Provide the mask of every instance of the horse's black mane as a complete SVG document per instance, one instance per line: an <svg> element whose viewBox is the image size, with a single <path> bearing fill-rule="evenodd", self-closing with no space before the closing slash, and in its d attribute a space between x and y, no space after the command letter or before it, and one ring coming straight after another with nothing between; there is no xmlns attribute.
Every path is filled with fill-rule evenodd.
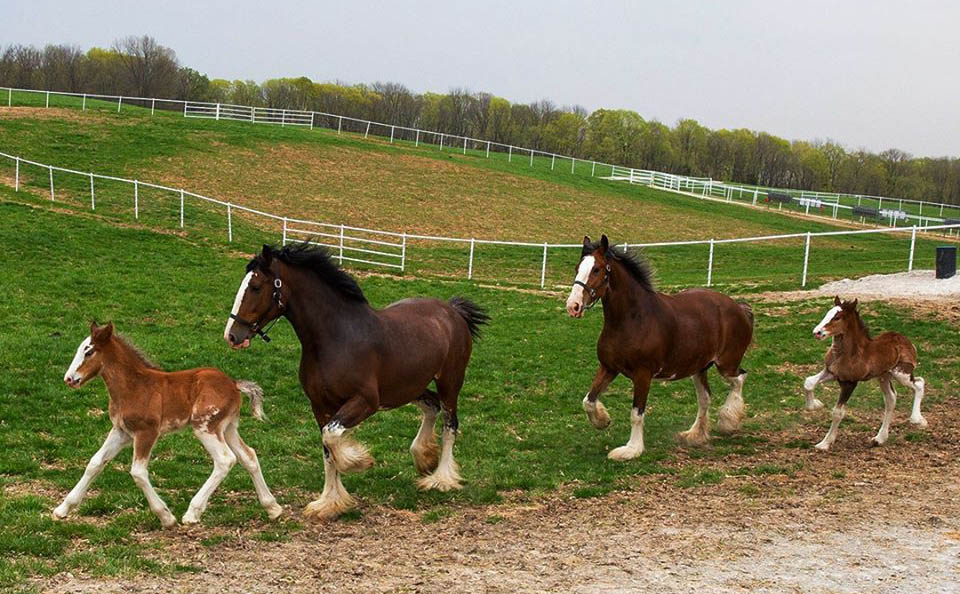
<svg viewBox="0 0 960 594"><path fill-rule="evenodd" d="M611 246L606 255L621 263L631 276L645 289L652 292L656 291L655 285L653 281L653 272L648 261L638 249L631 251L624 248L619 248L615 246ZM587 256L600 248L600 242L596 242L584 246L581 256Z"/></svg>
<svg viewBox="0 0 960 594"><path fill-rule="evenodd" d="M279 249L269 246L264 246L264 251L269 250L269 256L277 259L289 265L310 270L320 279L348 301L367 303L367 301L360 287L352 277L338 266L326 248L303 242L295 244L286 245ZM246 268L248 272L257 269L266 268L266 262L263 252L251 259Z"/></svg>

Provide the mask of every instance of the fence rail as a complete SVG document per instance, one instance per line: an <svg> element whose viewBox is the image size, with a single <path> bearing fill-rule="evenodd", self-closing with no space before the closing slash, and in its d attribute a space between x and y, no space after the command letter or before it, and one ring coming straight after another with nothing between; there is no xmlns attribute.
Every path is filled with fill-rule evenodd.
<svg viewBox="0 0 960 594"><path fill-rule="evenodd" d="M233 242L233 212L238 211L282 223L282 244L300 240L327 247L341 263L350 262L360 263L406 272L411 240L460 244L469 247L466 278L473 279L476 245L531 247L531 259L539 259L539 287L546 287L548 255L551 250L580 250L583 245L540 242L448 237L379 230L332 223L306 220L274 214L195 193L179 188L51 165L0 152L0 158L14 164L14 190L20 192L25 165L32 167L48 177L50 201L57 201L54 172L78 176L89 181L90 209L96 210L96 180L107 180L131 185L131 203L134 218L140 219L140 188L147 188L170 193L179 199L179 227L185 227L185 198L189 198L223 207L225 212L227 241ZM799 275L800 285L805 287L808 280L811 243L814 238L874 234L910 234L909 252L903 256L907 271L913 269L915 246L918 233L933 231L960 232L960 224L937 225L796 233L735 238L683 241L622 243L623 248L678 248L684 246L709 246L709 255L706 263L705 278L707 287L713 284L715 246L725 244L756 243L803 238L803 265ZM498 281L521 283L525 281L515 278L499 278Z"/></svg>
<svg viewBox="0 0 960 594"><path fill-rule="evenodd" d="M440 150L461 151L464 155L469 150L482 151L489 159L491 152L506 154L509 162L516 160L532 165L536 157L549 159L551 170L565 169L568 161L570 173L589 171L589 176L598 176L716 200L747 202L754 205L766 200L770 193L787 193L793 200L789 203L807 215L813 214L836 219L842 210L856 219L853 202L860 207L866 202L876 205L880 217L860 217L860 222L895 227L902 220L908 228L914 224L923 227L947 223L951 213L944 214L944 208L956 211L952 218L960 218L960 206L934 202L877 196L776 188L726 182L704 177L695 177L631 168L492 141L379 122L324 112L246 106L207 102L63 92L0 87L0 93L7 91L7 106L13 106L13 92L45 95L45 105L49 107L51 95L82 99L82 108L86 109L88 99L117 102L117 112L121 110L124 102L150 108L153 115L157 107L179 109L186 117L329 129L342 133L346 124L354 132L363 134L366 139L372 134L393 143L400 140L413 141L415 146L425 143L436 144ZM917 207L917 213L906 212L904 205Z"/></svg>

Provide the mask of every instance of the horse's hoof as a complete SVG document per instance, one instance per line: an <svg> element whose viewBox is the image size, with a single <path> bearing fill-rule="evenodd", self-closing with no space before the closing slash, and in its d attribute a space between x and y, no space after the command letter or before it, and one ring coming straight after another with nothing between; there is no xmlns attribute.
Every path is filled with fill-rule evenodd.
<svg viewBox="0 0 960 594"><path fill-rule="evenodd" d="M417 447L411 446L411 453L414 459L414 463L418 473L422 475L427 475L435 471L439 463L440 450L435 440L431 442L425 442Z"/></svg>
<svg viewBox="0 0 960 594"><path fill-rule="evenodd" d="M177 522L176 518L172 514L168 512L169 517L160 518L161 523L164 529L169 529L177 527ZM199 521L198 519L191 523L196 523Z"/></svg>
<svg viewBox="0 0 960 594"><path fill-rule="evenodd" d="M417 481L418 488L422 490L435 490L445 492L462 489L462 485L458 477L443 476L439 476L436 473L423 477Z"/></svg>
<svg viewBox="0 0 960 594"><path fill-rule="evenodd" d="M182 517L181 522L185 525L189 525L196 524L200 522L200 518L196 513L189 509ZM164 527L168 527L164 522L164 521L161 517L161 523L164 523ZM175 524L175 519L173 521Z"/></svg>
<svg viewBox="0 0 960 594"><path fill-rule="evenodd" d="M881 441L875 437L871 439L870 443L870 447L878 447L882 446L885 442L885 440Z"/></svg>
<svg viewBox="0 0 960 594"><path fill-rule="evenodd" d="M69 513L70 509L62 504L56 508L52 512L52 516L54 520L62 520L66 518Z"/></svg>
<svg viewBox="0 0 960 594"><path fill-rule="evenodd" d="M919 418L910 417L909 422L920 427L927 427L928 423L924 417L920 416Z"/></svg>
<svg viewBox="0 0 960 594"><path fill-rule="evenodd" d="M818 399L813 399L812 401L804 405L804 410L811 411L820 409L824 407L823 403Z"/></svg>
<svg viewBox="0 0 960 594"><path fill-rule="evenodd" d="M284 510L282 506L281 506L275 502L271 505L266 507L266 511L267 515L270 520L275 520L282 515Z"/></svg>
<svg viewBox="0 0 960 594"><path fill-rule="evenodd" d="M676 435L677 440L683 445L688 446L696 447L705 445L709 440L709 436L700 432L693 432L688 430L688 431L681 432Z"/></svg>
<svg viewBox="0 0 960 594"><path fill-rule="evenodd" d="M830 445L823 442L821 442L813 446L815 450L816 449L820 451L827 452L829 449Z"/></svg>
<svg viewBox="0 0 960 594"><path fill-rule="evenodd" d="M608 457L610 460L621 461L627 461L635 458L642 454L642 450L635 449L628 446L621 446L612 450L608 453Z"/></svg>
<svg viewBox="0 0 960 594"><path fill-rule="evenodd" d="M319 522L326 522L334 520L346 511L353 507L353 502L344 502L336 500L316 500L306 506L303 513L306 518Z"/></svg>

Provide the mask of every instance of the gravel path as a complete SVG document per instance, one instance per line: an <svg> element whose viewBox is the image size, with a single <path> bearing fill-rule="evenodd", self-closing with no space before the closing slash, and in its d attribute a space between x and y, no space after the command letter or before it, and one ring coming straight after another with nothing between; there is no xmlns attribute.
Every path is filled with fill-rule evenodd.
<svg viewBox="0 0 960 594"><path fill-rule="evenodd" d="M838 295L849 298L864 296L876 298L890 297L913 298L955 296L960 296L960 274L948 279L936 279L934 270L915 270L911 272L872 275L856 279L845 279L824 284L817 291L823 294Z"/></svg>

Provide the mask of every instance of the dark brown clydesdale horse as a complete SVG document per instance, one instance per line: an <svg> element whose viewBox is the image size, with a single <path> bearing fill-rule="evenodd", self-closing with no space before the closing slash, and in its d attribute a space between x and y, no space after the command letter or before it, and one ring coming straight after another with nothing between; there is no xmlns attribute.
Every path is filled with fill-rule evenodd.
<svg viewBox="0 0 960 594"><path fill-rule="evenodd" d="M301 244L276 249L266 245L248 265L223 336L235 348L247 347L255 334L265 338L264 326L283 315L290 321L302 345L300 380L323 434L325 483L322 495L306 507L305 514L320 519L332 519L355 504L342 485L340 473L364 470L374 463L366 448L348 437L347 432L377 411L414 403L423 411L423 422L410 448L417 468L424 476L418 483L421 488L445 491L462 487L457 464L452 455L458 425L457 402L479 325L490 319L479 307L464 299L405 299L378 311L371 307L353 278L337 266L325 249ZM439 412L443 413L442 451L438 453L434 425ZM433 381L437 391L428 389Z"/></svg>
<svg viewBox="0 0 960 594"><path fill-rule="evenodd" d="M744 415L742 391L746 372L739 366L752 339L753 319L751 308L717 292L703 289L689 289L673 295L656 292L648 265L637 256L611 247L604 234L598 244L585 237L573 287L566 303L567 312L573 317L582 317L585 310L599 301L603 304L604 326L597 344L599 367L583 405L591 423L600 430L609 425L610 418L598 397L619 373L631 379L634 385L631 435L627 444L609 451L609 459L630 460L644 451L643 430L645 409L651 380L676 380L692 376L698 397L699 412L691 428L677 436L688 445L701 445L709 439L708 410L710 396L706 370L715 365L732 390L718 413L718 430L725 433L737 430Z"/></svg>

